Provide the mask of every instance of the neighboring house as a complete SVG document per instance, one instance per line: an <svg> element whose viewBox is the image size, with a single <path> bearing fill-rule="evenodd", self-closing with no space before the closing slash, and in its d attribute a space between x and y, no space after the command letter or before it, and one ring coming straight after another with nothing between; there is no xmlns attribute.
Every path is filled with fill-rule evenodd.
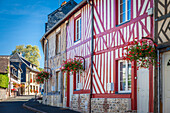
<svg viewBox="0 0 170 113"><path fill-rule="evenodd" d="M62 24L55 24L59 21L72 9L78 4L73 0L71 0L66 3L65 1L57 10L56 10L48 15L48 17L47 30L48 30L40 40L43 48L44 56L45 54L44 65L44 69L48 69L51 71L48 71L52 74L52 78L49 80L48 81L48 87L44 88L49 90L46 90L46 93L44 93L43 102L45 104L57 106L63 106L63 75L60 69L62 64L63 60L66 60L66 27L67 23L65 22L60 23Z"/></svg>
<svg viewBox="0 0 170 113"><path fill-rule="evenodd" d="M19 70L15 72L16 76L18 77L20 81L19 84L15 86L22 88L21 89L20 94L23 95L35 95L36 91L39 93L39 91L40 83L39 85L36 81L36 75L39 71L37 70L37 66L31 63L24 58L20 54L16 53L15 54L11 56L10 61L13 66L12 68L11 66L11 71L14 70L13 73L15 70ZM22 70L22 74L21 72Z"/></svg>
<svg viewBox="0 0 170 113"><path fill-rule="evenodd" d="M9 69L10 65L10 59L9 61L10 57L11 56L0 55L0 76L5 75L9 76L7 77L10 78L10 71ZM8 84L8 88L1 88L0 86L0 100L4 100L8 98L10 95L10 91L9 86ZM9 83L10 81L10 80L9 78ZM0 81L0 82L4 82L2 81Z"/></svg>
<svg viewBox="0 0 170 113"><path fill-rule="evenodd" d="M155 40L158 44L158 57L157 55L158 60L160 63L159 68L156 68L155 74L155 78L154 85L156 86L155 89L155 101L154 99L155 106L154 110L158 112L160 111L161 113L170 113L170 106L169 108L170 102L170 1L168 0L155 0L155 16L154 14L155 20L154 22L155 26ZM159 111L157 111L158 109Z"/></svg>

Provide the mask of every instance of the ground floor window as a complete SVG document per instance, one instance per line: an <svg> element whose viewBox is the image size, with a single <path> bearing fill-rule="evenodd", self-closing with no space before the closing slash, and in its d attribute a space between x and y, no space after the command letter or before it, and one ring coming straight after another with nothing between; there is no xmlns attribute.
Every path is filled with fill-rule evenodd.
<svg viewBox="0 0 170 113"><path fill-rule="evenodd" d="M118 63L118 92L121 93L130 93L131 91L131 62L128 62L124 60L119 60Z"/></svg>

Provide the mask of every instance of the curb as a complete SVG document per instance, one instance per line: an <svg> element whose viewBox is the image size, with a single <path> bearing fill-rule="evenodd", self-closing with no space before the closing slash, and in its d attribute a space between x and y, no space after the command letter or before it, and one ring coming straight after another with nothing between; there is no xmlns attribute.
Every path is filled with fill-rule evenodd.
<svg viewBox="0 0 170 113"><path fill-rule="evenodd" d="M26 105L26 102L25 104L24 102L23 107L29 110L33 111L37 113L48 113L34 108Z"/></svg>

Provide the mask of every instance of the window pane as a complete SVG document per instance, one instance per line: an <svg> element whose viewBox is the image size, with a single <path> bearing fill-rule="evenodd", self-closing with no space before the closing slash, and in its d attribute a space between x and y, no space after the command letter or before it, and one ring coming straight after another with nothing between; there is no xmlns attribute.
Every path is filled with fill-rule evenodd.
<svg viewBox="0 0 170 113"><path fill-rule="evenodd" d="M76 32L77 30L76 36L77 34L76 40L78 40L79 34L79 20L77 20L77 27L76 25L77 29Z"/></svg>
<svg viewBox="0 0 170 113"><path fill-rule="evenodd" d="M125 3L125 0L120 0L120 4Z"/></svg>
<svg viewBox="0 0 170 113"><path fill-rule="evenodd" d="M125 14L126 7L125 3L121 4L120 5L120 14L124 12Z"/></svg>
<svg viewBox="0 0 170 113"><path fill-rule="evenodd" d="M131 88L131 64L129 62L128 67L128 89L130 92Z"/></svg>
<svg viewBox="0 0 170 113"><path fill-rule="evenodd" d="M79 20L80 23L79 24L79 40L81 37L81 17Z"/></svg>
<svg viewBox="0 0 170 113"><path fill-rule="evenodd" d="M132 9L131 8L131 0L126 1L128 2L127 5L128 6L127 9L128 10Z"/></svg>
<svg viewBox="0 0 170 113"><path fill-rule="evenodd" d="M131 91L131 81L128 81L128 91Z"/></svg>
<svg viewBox="0 0 170 113"><path fill-rule="evenodd" d="M125 22L126 19L125 14L125 13L121 14L120 15L120 23Z"/></svg>
<svg viewBox="0 0 170 113"><path fill-rule="evenodd" d="M130 20L131 18L131 10L128 11L127 19Z"/></svg>
<svg viewBox="0 0 170 113"><path fill-rule="evenodd" d="M120 82L120 89L121 91L125 91L125 87L126 83L124 80L124 82Z"/></svg>

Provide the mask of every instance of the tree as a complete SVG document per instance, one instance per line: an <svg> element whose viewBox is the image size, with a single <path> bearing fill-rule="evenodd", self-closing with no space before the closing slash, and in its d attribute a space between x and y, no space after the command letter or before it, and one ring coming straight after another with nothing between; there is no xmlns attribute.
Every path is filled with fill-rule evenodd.
<svg viewBox="0 0 170 113"><path fill-rule="evenodd" d="M38 59L40 59L40 55L39 51L40 53L38 46L26 45L27 46L23 45L19 45L15 47L17 48L13 51L12 50L12 55L16 53L20 53L18 52L22 53L22 56L27 60L33 64L37 65L38 66L39 66L39 62Z"/></svg>

